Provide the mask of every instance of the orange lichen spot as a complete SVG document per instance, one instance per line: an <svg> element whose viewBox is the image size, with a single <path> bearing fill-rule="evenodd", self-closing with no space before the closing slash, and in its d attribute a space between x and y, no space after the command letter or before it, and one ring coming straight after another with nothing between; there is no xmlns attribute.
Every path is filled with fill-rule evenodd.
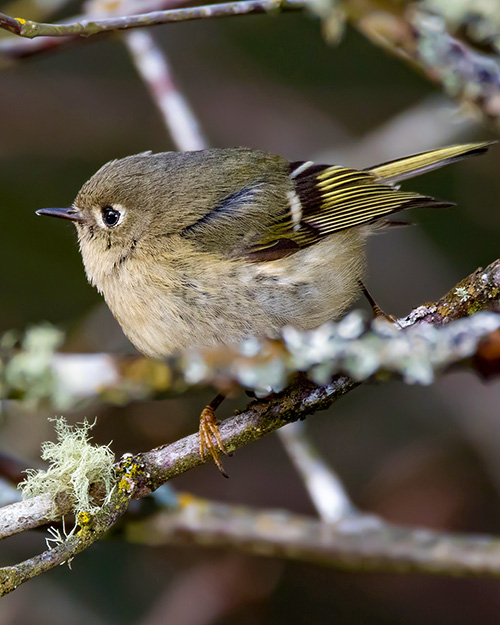
<svg viewBox="0 0 500 625"><path fill-rule="evenodd" d="M22 25L24 25L26 22L26 20L22 18L13 18L17 21Z"/></svg>

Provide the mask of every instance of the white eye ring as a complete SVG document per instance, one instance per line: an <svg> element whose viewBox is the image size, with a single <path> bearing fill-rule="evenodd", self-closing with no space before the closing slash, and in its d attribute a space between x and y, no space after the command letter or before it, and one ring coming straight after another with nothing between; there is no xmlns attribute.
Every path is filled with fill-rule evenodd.
<svg viewBox="0 0 500 625"><path fill-rule="evenodd" d="M126 211L122 205L116 204L103 206L100 210L99 215L99 220L103 228L110 229L117 227L123 220Z"/></svg>

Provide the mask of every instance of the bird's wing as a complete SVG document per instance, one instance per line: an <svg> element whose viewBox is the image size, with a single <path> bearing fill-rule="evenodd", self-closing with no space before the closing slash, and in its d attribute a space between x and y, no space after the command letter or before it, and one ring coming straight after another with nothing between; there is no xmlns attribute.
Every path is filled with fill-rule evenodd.
<svg viewBox="0 0 500 625"><path fill-rule="evenodd" d="M454 204L436 200L431 197L412 192L401 191L394 183L455 161L467 156L484 152L490 144L476 143L438 149L397 160L365 170L359 170L337 166L318 165L311 162L295 162L290 164L290 177L292 184L287 196L289 209L278 221L270 226L264 235L245 250L246 257L254 262L274 260L314 244L326 236L345 229L369 224L407 208L428 207L446 207Z"/></svg>
<svg viewBox="0 0 500 625"><path fill-rule="evenodd" d="M383 184L377 176L371 172L339 167L312 165L294 177L292 189L288 192L289 210L278 222L270 226L264 236L247 248L245 252L247 259L256 262L274 260L314 244L326 236L342 230L371 223L403 209L415 207L426 207L449 206L448 202L439 202L432 198L412 192L404 192L389 184ZM297 169L304 165L294 163Z"/></svg>

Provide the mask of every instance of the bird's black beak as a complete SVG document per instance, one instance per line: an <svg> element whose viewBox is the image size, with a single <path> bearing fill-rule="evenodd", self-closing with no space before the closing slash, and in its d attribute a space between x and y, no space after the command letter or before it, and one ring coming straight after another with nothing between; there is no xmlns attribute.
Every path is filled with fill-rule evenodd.
<svg viewBox="0 0 500 625"><path fill-rule="evenodd" d="M82 222L84 221L82 213L77 209L73 207L67 208L46 208L37 210L36 214L40 216L43 215L50 216L58 218L66 219L77 222Z"/></svg>

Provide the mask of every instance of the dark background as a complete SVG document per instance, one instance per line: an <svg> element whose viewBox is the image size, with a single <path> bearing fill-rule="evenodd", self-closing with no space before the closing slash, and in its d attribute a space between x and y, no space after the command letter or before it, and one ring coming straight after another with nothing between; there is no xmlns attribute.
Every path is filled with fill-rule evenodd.
<svg viewBox="0 0 500 625"><path fill-rule="evenodd" d="M361 167L442 144L495 137L454 107L426 80L349 29L338 48L325 45L318 21L302 13L177 24L151 30L167 53L178 82L213 146L249 146L282 154L291 159L327 159ZM95 291L86 282L72 224L37 218L33 212L40 207L69 205L83 182L107 160L141 151L173 149L159 115L118 37L17 65L2 72L0 86L0 332L49 320L68 331L67 349L123 351L131 349ZM64 566L24 585L1 602L0 624L108 624L301 623L440 624L499 623L500 582L349 572L194 548L146 548L110 538L76 557L72 573ZM395 382L360 387L328 411L309 418L308 431L327 461L339 472L356 504L394 522L455 531L499 533L500 523L500 464L499 383L483 384L471 373L454 373L431 387L411 387ZM417 227L394 230L369 241L369 288L383 308L396 316L441 295L473 270L498 258L500 232L498 147L485 157L458 164L404 185L458 204L457 208L411 214ZM210 464L175 479L174 487L216 500L316 514L276 435L246 447L224 463L232 478L224 481ZM85 416L99 417L93 438L111 444L117 455L147 449L196 431L199 412L212 393L94 410ZM38 461L40 443L54 436L46 413L9 410L0 423L0 446L33 464ZM41 532L11 539L1 546L2 565L28 557L44 548ZM243 398L224 405L223 416L245 403ZM71 422L83 415L65 414ZM228 606L217 612L218 599Z"/></svg>

